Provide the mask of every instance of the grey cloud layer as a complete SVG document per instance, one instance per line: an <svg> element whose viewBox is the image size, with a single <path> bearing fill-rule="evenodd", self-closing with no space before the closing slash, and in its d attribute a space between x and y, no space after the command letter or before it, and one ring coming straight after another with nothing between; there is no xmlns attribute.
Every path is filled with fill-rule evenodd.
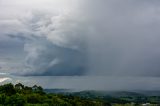
<svg viewBox="0 0 160 106"><path fill-rule="evenodd" d="M1 3L0 9L5 11L0 11L0 27L2 39L7 36L11 39L17 39L22 42L24 47L18 46L19 50L24 49L25 58L21 66L21 70L15 71L12 73L19 73L22 75L99 75L110 76L108 75L117 76L160 76L159 68L160 58L159 39L160 29L159 31L160 23L160 7L159 9L160 2L157 0L153 1L145 0L140 1L136 0L121 1L117 0L97 0L93 1L89 0L81 0L71 1L67 3L63 0L57 1L49 1L51 0L37 2L33 0L33 3L25 1L24 3L19 0L10 3L10 0L6 0ZM5 47L0 46L1 50Z"/></svg>
<svg viewBox="0 0 160 106"><path fill-rule="evenodd" d="M160 2L158 1L140 0L142 1L134 0L130 0L126 1L124 0L120 1L116 0L110 1L112 0L102 0L98 1L92 2L88 1L86 5L86 11L88 11L91 23L93 27L93 33L90 38L89 42L90 60L90 70L89 74L96 75L100 75L133 76L160 76L159 66L160 60L159 38L160 30L159 31L160 23L160 7L159 9Z"/></svg>

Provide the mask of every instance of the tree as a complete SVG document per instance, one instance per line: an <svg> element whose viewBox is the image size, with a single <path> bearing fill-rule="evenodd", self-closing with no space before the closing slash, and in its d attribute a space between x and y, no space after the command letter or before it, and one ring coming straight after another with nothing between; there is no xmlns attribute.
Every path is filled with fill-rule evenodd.
<svg viewBox="0 0 160 106"><path fill-rule="evenodd" d="M15 85L15 88L19 90L24 89L24 85L23 85L20 83L19 83Z"/></svg>
<svg viewBox="0 0 160 106"><path fill-rule="evenodd" d="M44 94L45 94L42 87L40 86L34 85L32 88L32 89L35 93Z"/></svg>
<svg viewBox="0 0 160 106"><path fill-rule="evenodd" d="M8 96L5 100L5 105L9 106L7 105L11 106L9 105L14 106L23 106L27 103L26 102L23 96L19 95L15 94L17 95Z"/></svg>
<svg viewBox="0 0 160 106"><path fill-rule="evenodd" d="M16 92L14 88L13 84L9 83L10 84L6 84L0 87L0 89L1 93L5 93L5 94L10 96L11 95L15 94Z"/></svg>
<svg viewBox="0 0 160 106"><path fill-rule="evenodd" d="M35 85L31 88L35 91L36 91L38 87L39 86Z"/></svg>
<svg viewBox="0 0 160 106"><path fill-rule="evenodd" d="M32 93L32 88L27 86L26 85L22 91L24 94L28 94Z"/></svg>

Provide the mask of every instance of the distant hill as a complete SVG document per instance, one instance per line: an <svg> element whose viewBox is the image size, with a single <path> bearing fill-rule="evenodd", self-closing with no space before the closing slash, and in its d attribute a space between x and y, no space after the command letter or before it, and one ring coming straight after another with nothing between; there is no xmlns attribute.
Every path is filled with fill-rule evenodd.
<svg viewBox="0 0 160 106"><path fill-rule="evenodd" d="M117 98L122 97L136 97L141 96L141 97L145 96L145 95L138 93L134 92L120 91L82 91L80 92L73 92L72 94L75 96L85 97L86 99L86 97L89 98L102 98L106 97L104 98L109 97L113 97Z"/></svg>
<svg viewBox="0 0 160 106"><path fill-rule="evenodd" d="M69 93L73 91L70 89L44 89L44 92L49 93L56 93L54 94L61 93Z"/></svg>
<svg viewBox="0 0 160 106"><path fill-rule="evenodd" d="M146 96L160 96L160 91L158 90L152 90L154 91L148 90L149 91L145 90L138 90L134 92L136 92L142 94Z"/></svg>
<svg viewBox="0 0 160 106"><path fill-rule="evenodd" d="M85 96L86 98L86 96L91 97L101 97L105 96L116 97L122 97L135 96L133 97L137 96L135 97L142 96L160 96L160 91L153 91L155 90L151 91L142 90L128 91L104 91L92 90L76 91L75 91L71 89L45 89L43 90L47 93L53 93L68 94L72 94L76 96L81 96L81 97Z"/></svg>

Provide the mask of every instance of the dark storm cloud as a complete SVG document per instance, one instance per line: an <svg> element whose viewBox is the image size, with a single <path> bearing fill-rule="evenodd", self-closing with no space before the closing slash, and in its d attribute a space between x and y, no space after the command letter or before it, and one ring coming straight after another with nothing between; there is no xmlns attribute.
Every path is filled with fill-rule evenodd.
<svg viewBox="0 0 160 106"><path fill-rule="evenodd" d="M156 0L155 1L143 0L140 1L136 0L121 1L117 0L99 0L93 1L89 0L85 1L78 1L74 2L72 1L65 6L65 1L52 1L44 2L43 0L39 2L34 1L33 4L27 1L24 3L17 0L16 3L8 1L3 1L0 8L4 10L0 12L0 29L2 30L1 35L8 35L12 39L16 39L23 42L25 54L25 59L21 67L25 67L21 71L17 71L12 73L19 73L23 75L91 75L134 76L159 76L160 48L159 50L160 18L160 7L159 9L160 2ZM16 46L12 47L22 48L22 46ZM11 42L7 45L13 44Z"/></svg>
<svg viewBox="0 0 160 106"><path fill-rule="evenodd" d="M55 87L62 88L91 89L110 90L147 89L145 90L159 89L160 63L160 51L159 44L160 34L160 4L159 0L93 0L68 0L70 1L62 0L32 0L32 2L27 0L0 0L0 12L0 72L6 72L13 73L17 75L22 75L27 77L14 76L6 74L6 76L2 73L5 78L0 81L12 81L13 83L22 82L26 84L39 84L45 87L51 88Z"/></svg>
<svg viewBox="0 0 160 106"><path fill-rule="evenodd" d="M9 15L6 13L0 12L1 18L6 17L8 19L0 19L0 27L3 31L1 32L1 36L7 36L8 42L2 42L1 49L3 49L2 45L6 45L5 50L8 47L12 51L12 47L17 52L23 48L24 54L23 62L19 65L17 69L12 69L12 74L27 76L48 76L46 75L55 76L65 76L84 75L86 72L87 64L86 52L85 35L84 35L86 31L85 27L79 27L79 25L85 23L81 20L77 21L76 18L78 16L72 16L73 12L67 12L63 11L59 13L55 8L41 10L41 8L35 8L37 9L32 8L28 10L28 5L21 3L25 6L21 10L17 10L17 4L13 3L13 7L6 10L6 7L2 8L8 12L14 10L15 14L20 15L20 17L14 16L13 14ZM10 64L7 68L10 69L12 68ZM18 41L13 45L14 40ZM9 56L13 57L15 55L11 54ZM21 44L17 42L23 42ZM6 2L3 3L11 4ZM24 14L25 11L29 11L27 12ZM48 5L45 6L48 8ZM4 51L7 53L8 51ZM14 57L18 57L18 55Z"/></svg>
<svg viewBox="0 0 160 106"><path fill-rule="evenodd" d="M46 76L62 76L81 75L85 74L86 68L86 63L85 52L83 52L68 48L60 47L56 45L55 45L44 38L37 38L33 41L28 41L26 45L25 46L25 50L27 53L26 61L25 66L28 67L21 72L20 73L21 75L34 76L41 76L39 75Z"/></svg>
<svg viewBox="0 0 160 106"><path fill-rule="evenodd" d="M27 20L26 23L31 24L29 27L33 33L30 40L26 41L25 46L24 44L24 49L27 53L25 65L27 67L19 74L24 75L30 75L35 76L40 75L45 76L49 75L58 76L65 76L80 75L84 75L87 67L86 63L87 61L86 55L85 42L84 38L80 35L84 32L79 33L79 30L83 31L83 28L81 28L77 27L78 24L72 19L70 19L70 16L63 19L63 16L62 19L58 16L58 20L53 18L57 16L51 15L51 18L47 16L46 17L46 13L38 13L34 14L33 12L31 20ZM47 21L44 19L48 19ZM43 15L38 15L41 14ZM74 26L71 25L73 24ZM27 37L29 36L24 36Z"/></svg>

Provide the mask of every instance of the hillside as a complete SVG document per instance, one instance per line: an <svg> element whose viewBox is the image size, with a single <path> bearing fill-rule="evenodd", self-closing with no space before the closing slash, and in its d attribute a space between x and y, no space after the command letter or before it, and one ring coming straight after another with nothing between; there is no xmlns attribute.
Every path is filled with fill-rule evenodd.
<svg viewBox="0 0 160 106"><path fill-rule="evenodd" d="M32 87L25 86L20 83L14 85L10 83L9 84L1 85L0 88L0 106L110 106L110 104L106 102L101 101L97 99L83 99L77 96L67 95L58 94L50 93L45 93L42 87L40 86L35 85Z"/></svg>
<svg viewBox="0 0 160 106"><path fill-rule="evenodd" d="M147 94L147 92L146 91L142 93L121 91L83 91L77 92L67 89L44 89L40 86L35 85L31 87L25 86L20 83L14 85L10 83L9 84L5 84L0 86L0 106L140 106L143 104L147 103L151 104L147 106L158 106L160 103L160 96L152 96L145 95L143 94ZM149 93L151 93L153 95L156 91L152 93L150 91Z"/></svg>

